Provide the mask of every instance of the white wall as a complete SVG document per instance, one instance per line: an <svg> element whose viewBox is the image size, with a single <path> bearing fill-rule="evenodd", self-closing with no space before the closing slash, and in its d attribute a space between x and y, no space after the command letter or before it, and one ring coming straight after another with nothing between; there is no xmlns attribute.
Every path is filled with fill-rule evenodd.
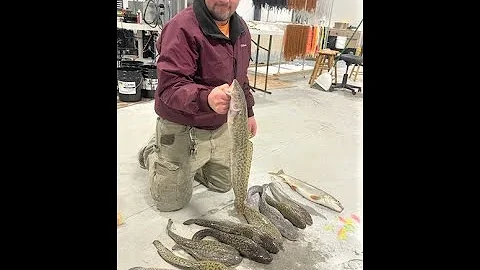
<svg viewBox="0 0 480 270"><path fill-rule="evenodd" d="M363 17L363 0L334 0L330 27L334 27L334 22L347 22L351 25L357 25ZM261 16L262 21L267 21L267 13L268 15L268 22L274 22L278 21L285 22L291 22L291 11L285 10L277 11L279 10L271 10L268 13L267 9L262 9ZM240 0L237 10L237 13L242 16L246 20L253 20L254 16L254 8L251 0ZM318 0L318 4L329 4L331 0ZM128 6L128 0L123 0L124 6ZM143 2L145 0L138 0L139 2ZM320 5L317 10L321 9Z"/></svg>
<svg viewBox="0 0 480 270"><path fill-rule="evenodd" d="M254 9L252 0L240 0L237 9L237 13L241 16L246 20L249 21L249 20L253 20L254 16Z"/></svg>
<svg viewBox="0 0 480 270"><path fill-rule="evenodd" d="M350 25L357 26L360 22L363 17L363 0L334 0L331 23L333 27L334 22L348 22ZM362 30L363 22L359 29Z"/></svg>
<svg viewBox="0 0 480 270"><path fill-rule="evenodd" d="M363 0L333 0L333 7L331 21L331 27L333 27L335 22L347 22L351 24L356 26L360 21L363 17ZM254 8L251 0L240 0L239 5L237 9L237 13L242 16L246 20L253 20ZM268 21L271 22L279 21L290 22L291 20L291 11L285 10L280 11L274 10L270 10L270 12L268 15ZM267 10L262 8L262 21L267 21ZM330 1L320 0L317 3L329 5ZM319 5L316 10L323 9Z"/></svg>
<svg viewBox="0 0 480 270"><path fill-rule="evenodd" d="M264 21L273 22L281 21L282 22L291 22L291 11L285 10L278 10L276 9L268 11L268 10L262 7L261 16L261 20ZM254 8L252 0L240 0L239 4L237 8L237 13L241 16L246 20L253 20L254 16Z"/></svg>

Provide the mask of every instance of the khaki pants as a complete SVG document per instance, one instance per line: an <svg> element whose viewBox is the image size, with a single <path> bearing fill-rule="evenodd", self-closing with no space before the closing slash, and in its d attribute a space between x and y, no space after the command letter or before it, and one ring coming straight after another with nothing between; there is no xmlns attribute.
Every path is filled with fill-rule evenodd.
<svg viewBox="0 0 480 270"><path fill-rule="evenodd" d="M204 130L193 127L177 124L158 117L154 136L150 139L146 146L139 150L139 162L141 167L148 170L148 174L152 198L156 201L157 207L160 211L173 211L183 208L191 199L194 179L214 191L221 192L226 192L231 189L230 172L228 129L226 124L216 130ZM193 140L196 142L196 152L192 153Z"/></svg>

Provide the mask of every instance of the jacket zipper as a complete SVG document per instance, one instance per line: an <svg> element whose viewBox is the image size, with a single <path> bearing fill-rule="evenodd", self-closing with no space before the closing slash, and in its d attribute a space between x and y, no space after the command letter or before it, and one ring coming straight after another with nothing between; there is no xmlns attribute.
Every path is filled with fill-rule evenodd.
<svg viewBox="0 0 480 270"><path fill-rule="evenodd" d="M237 61L235 57L235 53L234 52L233 61L234 75L234 79L238 78L237 77Z"/></svg>
<svg viewBox="0 0 480 270"><path fill-rule="evenodd" d="M236 52L234 43L232 41L233 55L233 62L234 74L234 78L232 80L237 78L237 65ZM237 41L245 31L245 29L243 29L237 38Z"/></svg>

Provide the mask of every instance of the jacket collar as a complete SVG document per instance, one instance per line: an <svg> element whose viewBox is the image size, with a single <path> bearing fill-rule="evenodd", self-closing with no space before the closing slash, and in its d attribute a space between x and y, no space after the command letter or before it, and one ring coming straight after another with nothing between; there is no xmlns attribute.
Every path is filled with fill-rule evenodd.
<svg viewBox="0 0 480 270"><path fill-rule="evenodd" d="M194 0L192 7L194 11L196 17L202 30L205 35L209 35L216 38L229 39L221 33L213 18L207 8L204 0ZM235 43L236 39L244 32L246 27L241 21L241 18L235 11L230 18L230 31L229 36L233 43Z"/></svg>

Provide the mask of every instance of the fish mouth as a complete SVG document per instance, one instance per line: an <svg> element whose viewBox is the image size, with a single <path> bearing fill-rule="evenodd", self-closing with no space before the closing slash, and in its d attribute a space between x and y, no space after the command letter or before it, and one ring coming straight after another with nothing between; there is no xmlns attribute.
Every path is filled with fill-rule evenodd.
<svg viewBox="0 0 480 270"><path fill-rule="evenodd" d="M260 256L256 256L251 259L253 260L260 263L268 264L272 262L273 261L273 257L272 256L262 255L258 255Z"/></svg>
<svg viewBox="0 0 480 270"><path fill-rule="evenodd" d="M276 254L278 253L280 249L277 243L271 239L265 239L263 236L262 239L262 244L261 242L262 247L264 247L267 251L271 253Z"/></svg>
<svg viewBox="0 0 480 270"><path fill-rule="evenodd" d="M257 248L249 249L248 252L248 256L247 257L254 261L261 263L268 264L272 262L273 260L273 258L271 254L265 249L261 247Z"/></svg>
<svg viewBox="0 0 480 270"><path fill-rule="evenodd" d="M298 233L297 233L287 232L289 233L285 233L284 237L291 241L297 241L299 237Z"/></svg>
<svg viewBox="0 0 480 270"><path fill-rule="evenodd" d="M329 205L323 205L326 207L336 212L341 213L344 209L344 207L339 203L335 203L337 204Z"/></svg>

